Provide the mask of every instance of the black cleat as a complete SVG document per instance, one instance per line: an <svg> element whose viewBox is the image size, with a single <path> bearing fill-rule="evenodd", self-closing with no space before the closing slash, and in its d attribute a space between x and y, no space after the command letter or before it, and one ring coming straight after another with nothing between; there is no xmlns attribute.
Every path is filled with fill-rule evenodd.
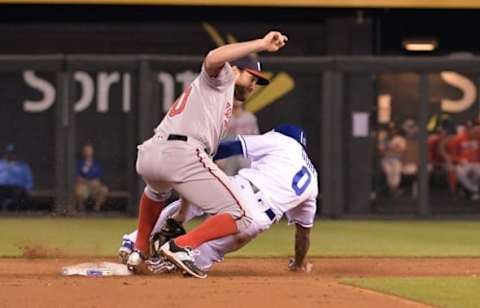
<svg viewBox="0 0 480 308"><path fill-rule="evenodd" d="M194 277L202 279L207 278L207 274L200 269L195 265L194 260L191 249L187 247L183 248L176 245L173 239L163 245L160 249L160 254L165 257L180 268L188 274Z"/></svg>

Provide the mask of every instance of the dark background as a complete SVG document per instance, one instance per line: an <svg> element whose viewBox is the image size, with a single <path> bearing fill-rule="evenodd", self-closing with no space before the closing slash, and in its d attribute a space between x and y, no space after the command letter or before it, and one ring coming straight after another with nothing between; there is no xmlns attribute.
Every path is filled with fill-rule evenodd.
<svg viewBox="0 0 480 308"><path fill-rule="evenodd" d="M476 26L480 17L480 10L401 10L397 9L241 8L133 6L45 5L0 5L0 55L54 54L146 54L203 56L210 50L217 47L205 30L202 23L207 22L216 28L223 38L230 34L240 41L260 37L272 29L283 31L291 38L287 47L275 55L294 58L343 55L404 56L446 56L458 52L479 53L480 43L475 37ZM22 101L27 98L34 99L40 94L24 84L21 73L0 74L0 147L9 142L17 143L20 158L31 162L36 182L35 189L50 189L54 184L54 130L55 124L54 107L43 113L29 114L22 111ZM127 142L127 116L120 108L120 87L117 83L111 90L111 107L108 113L98 113L95 109L95 102L86 110L76 115L76 130L77 151L84 142L92 141L97 149L97 157L105 167L105 178L113 190L125 190L127 185L125 178L129 148ZM295 78L295 89L275 103L257 113L261 131L265 131L282 122L290 122L304 126L310 138L310 153L317 166L321 168L321 142L322 112L321 108L322 82L320 73L307 73L291 69L287 72ZM376 109L376 100L372 90L362 86L362 81L351 81L347 78L345 90L345 108L344 155L346 162L346 186L351 193L346 195L346 209L357 207L356 189L370 180L375 163L371 161L375 146L372 142L353 140L350 127L351 111L368 111L374 121ZM392 97L392 118L400 123L407 118L416 118L418 110L418 76L411 74L376 75L376 93L390 93ZM458 90L442 82L436 73L429 77L431 90L430 115L439 112L439 97L459 98ZM436 51L421 54L404 51L401 40L420 37L435 38L440 45ZM476 117L479 108L477 103L468 110L454 116L454 121L461 122ZM281 70L281 65L265 65L264 70ZM131 112L135 112L137 94L133 94ZM42 76L54 82L54 75L45 72ZM177 95L182 91L180 84L176 82L175 91ZM364 75L364 81L375 76ZM368 184L361 189L370 189ZM194 72L199 67L191 67ZM366 206L360 206L362 212Z"/></svg>
<svg viewBox="0 0 480 308"><path fill-rule="evenodd" d="M474 37L480 15L480 10L444 10L364 9L282 8L190 7L57 5L0 5L1 14L0 19L0 53L150 53L173 54L203 54L213 46L199 24L204 21L209 22L226 32L232 32L239 40L254 38L270 29L276 29L286 32L292 39L288 48L282 51L282 55L305 56L331 54L355 54L369 52L378 55L406 54L401 45L402 39L409 37L433 37L437 39L440 47L434 54L446 54L457 51L469 51L475 53L480 50L480 42ZM361 35L362 28L368 28L369 36Z"/></svg>

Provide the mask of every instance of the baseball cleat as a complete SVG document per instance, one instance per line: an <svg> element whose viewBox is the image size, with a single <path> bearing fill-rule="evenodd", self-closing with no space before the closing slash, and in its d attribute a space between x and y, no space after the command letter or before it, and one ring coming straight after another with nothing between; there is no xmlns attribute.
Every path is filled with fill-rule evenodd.
<svg viewBox="0 0 480 308"><path fill-rule="evenodd" d="M129 239L124 237L122 241L121 245L118 251L118 255L120 259L121 263L126 264L129 256L134 250L134 242Z"/></svg>
<svg viewBox="0 0 480 308"><path fill-rule="evenodd" d="M160 254L176 265L178 267L189 275L198 278L202 279L207 278L207 274L200 269L195 265L194 260L191 249L187 247L183 248L176 245L173 239L163 245L160 249Z"/></svg>
<svg viewBox="0 0 480 308"><path fill-rule="evenodd" d="M145 262L149 271L154 274L167 274L175 272L179 271L178 270L177 266L170 261L164 257L161 257L157 258L151 258Z"/></svg>

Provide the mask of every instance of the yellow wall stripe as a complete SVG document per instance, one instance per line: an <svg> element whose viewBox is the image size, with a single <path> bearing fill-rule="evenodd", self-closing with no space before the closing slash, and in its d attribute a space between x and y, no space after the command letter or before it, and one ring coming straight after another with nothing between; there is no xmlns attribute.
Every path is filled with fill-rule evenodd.
<svg viewBox="0 0 480 308"><path fill-rule="evenodd" d="M294 7L334 7L357 8L448 8L452 9L473 8L480 8L480 1L476 0L0 0L0 3L23 4L114 4L137 5L168 5L191 6L199 5L200 6L247 6Z"/></svg>
<svg viewBox="0 0 480 308"><path fill-rule="evenodd" d="M253 97L249 98L245 105L245 109L253 113L254 113L266 107L285 95L289 92L294 89L295 83L291 76L283 72L277 73L268 86L262 87L257 88L258 90Z"/></svg>
<svg viewBox="0 0 480 308"><path fill-rule="evenodd" d="M221 35L218 32L212 25L206 22L203 22L202 25L209 35L216 45L217 46L219 47L225 45L225 42Z"/></svg>

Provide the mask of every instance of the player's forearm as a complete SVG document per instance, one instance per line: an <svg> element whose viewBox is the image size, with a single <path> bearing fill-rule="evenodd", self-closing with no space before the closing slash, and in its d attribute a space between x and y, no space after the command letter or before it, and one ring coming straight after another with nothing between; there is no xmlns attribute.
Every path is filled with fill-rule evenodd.
<svg viewBox="0 0 480 308"><path fill-rule="evenodd" d="M262 39L257 39L251 41L236 43L225 45L211 51L210 52L205 59L205 68L208 74L212 76L217 74L226 62L230 62L243 57L252 53L260 52L265 50L264 43Z"/></svg>
<svg viewBox="0 0 480 308"><path fill-rule="evenodd" d="M294 260L297 267L301 267L304 263L307 254L309 249L310 243L310 228L305 228L299 225L296 225L295 244L295 256Z"/></svg>

